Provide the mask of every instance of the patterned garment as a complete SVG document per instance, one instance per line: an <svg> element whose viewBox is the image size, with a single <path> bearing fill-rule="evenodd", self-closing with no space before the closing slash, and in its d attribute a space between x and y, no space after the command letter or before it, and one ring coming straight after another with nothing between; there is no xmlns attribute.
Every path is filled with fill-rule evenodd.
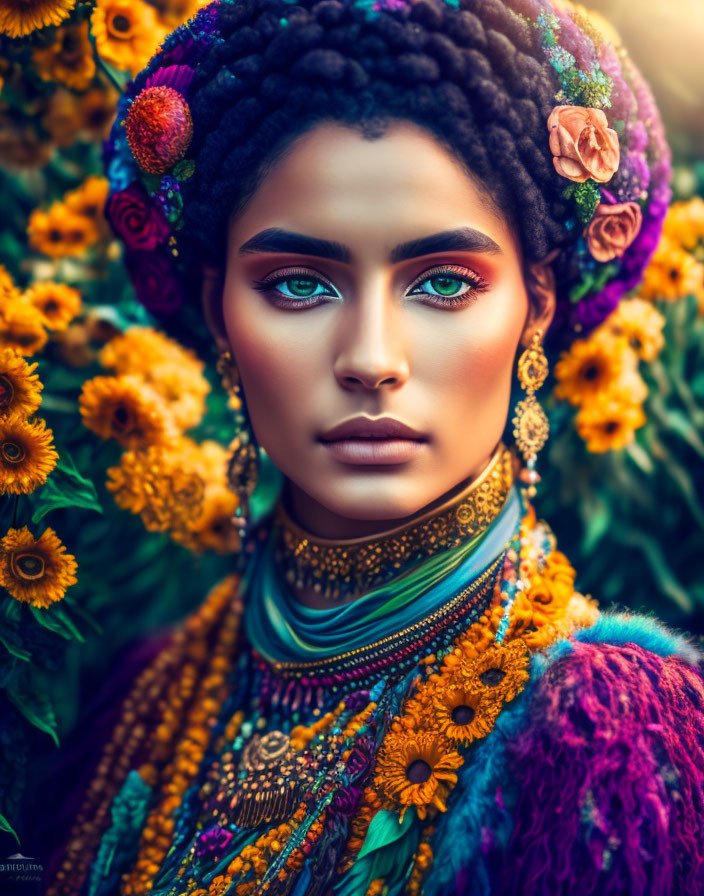
<svg viewBox="0 0 704 896"><path fill-rule="evenodd" d="M116 732L73 829L62 868L47 892L100 896L149 892L159 896L276 894L342 896L373 894L563 894L665 894L704 892L704 685L693 645L649 617L600 611L593 600L574 591L574 572L546 524L529 507L513 540L487 570L417 630L401 632L380 645L305 669L270 663L244 636L239 581L232 575L213 590L202 607L179 629L178 644L148 666L136 685L144 699L126 704L129 725Z"/></svg>

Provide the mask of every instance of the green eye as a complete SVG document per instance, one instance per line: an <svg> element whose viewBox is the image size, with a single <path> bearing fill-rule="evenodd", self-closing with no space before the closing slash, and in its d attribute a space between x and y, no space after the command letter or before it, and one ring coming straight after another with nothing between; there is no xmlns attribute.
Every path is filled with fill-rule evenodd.
<svg viewBox="0 0 704 896"><path fill-rule="evenodd" d="M325 288L321 282L312 278L296 277L291 277L281 281L277 284L277 288L286 296L292 298L308 298L315 295L326 294ZM316 292L316 287L320 287L320 292ZM291 292L286 292L287 287Z"/></svg>
<svg viewBox="0 0 704 896"><path fill-rule="evenodd" d="M463 287L469 288L470 284L460 278L446 275L436 275L423 282L422 287L424 283L429 283L437 295L449 297L457 295L459 290ZM423 290L432 294L431 290Z"/></svg>

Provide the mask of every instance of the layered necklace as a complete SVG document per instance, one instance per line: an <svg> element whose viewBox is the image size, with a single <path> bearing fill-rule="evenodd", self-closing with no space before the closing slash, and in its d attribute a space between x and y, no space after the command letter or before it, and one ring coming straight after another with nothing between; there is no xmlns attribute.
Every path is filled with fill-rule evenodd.
<svg viewBox="0 0 704 896"><path fill-rule="evenodd" d="M481 477L447 503L409 525L374 538L333 544L304 534L280 512L244 583L229 576L177 632L174 645L141 676L126 706L132 731L138 725L141 737L121 743L124 723L109 745L72 835L67 857L51 895L72 893L88 873L94 896L113 896L121 868L121 893L175 896L232 892L244 896L295 893L347 895L349 882L368 874L361 851L366 836L383 837L385 815L391 810L401 821L390 828L407 858L393 864L395 874L406 868L409 892L416 892L427 871L433 819L444 809L469 743L490 733L503 703L513 699L525 684L530 651L553 639L562 628L566 604L545 605L545 581L537 605L530 601L530 579L538 573L566 575L548 528L539 526L523 495L514 488L508 451L501 445ZM290 571L298 582L318 582L323 595L334 582L326 565L330 560L349 588L374 583L369 591L345 605L287 616L295 601L285 586ZM314 638L316 618L326 637ZM91 870L87 859L101 842ZM340 645L333 619L343 634ZM367 561L383 554L384 563Z"/></svg>

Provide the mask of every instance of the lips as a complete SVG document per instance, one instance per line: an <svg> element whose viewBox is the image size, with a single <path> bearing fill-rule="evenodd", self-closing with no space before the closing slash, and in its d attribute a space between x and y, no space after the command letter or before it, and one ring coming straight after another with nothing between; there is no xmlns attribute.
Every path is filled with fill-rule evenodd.
<svg viewBox="0 0 704 896"><path fill-rule="evenodd" d="M403 464L413 459L423 450L428 437L400 421L390 418L373 419L366 417L358 417L344 422L320 435L319 439L329 452L338 461L349 465L384 466Z"/></svg>
<svg viewBox="0 0 704 896"><path fill-rule="evenodd" d="M428 441L426 436L400 421L388 417L375 419L364 417L358 417L344 422L320 435L320 440L324 442L331 442L351 439L380 440L385 439L423 441Z"/></svg>

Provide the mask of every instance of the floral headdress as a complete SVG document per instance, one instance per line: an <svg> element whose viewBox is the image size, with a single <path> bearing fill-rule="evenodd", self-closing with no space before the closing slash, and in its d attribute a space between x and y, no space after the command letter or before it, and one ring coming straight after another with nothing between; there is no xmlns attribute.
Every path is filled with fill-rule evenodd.
<svg viewBox="0 0 704 896"><path fill-rule="evenodd" d="M614 47L575 6L565 1L515 0L515 10L536 32L557 80L554 107L546 120L546 141L552 153L556 174L567 180L563 194L572 210L564 225L576 235L571 245L562 250L563 268L569 271L567 297L559 306L553 328L565 343L597 326L613 311L622 296L638 284L658 242L669 200L670 154L650 92L622 49ZM194 129L189 108L189 91L199 64L220 41L217 12L234 0L216 0L171 34L121 99L116 122L105 150L105 162L111 188L106 214L126 248L125 262L139 298L156 316L168 316L183 306L184 280L180 257L179 232L183 227L184 204L182 186L195 172L195 162L187 155ZM352 0L370 16L406 5L414 0ZM450 6L458 6L457 0L445 0Z"/></svg>

